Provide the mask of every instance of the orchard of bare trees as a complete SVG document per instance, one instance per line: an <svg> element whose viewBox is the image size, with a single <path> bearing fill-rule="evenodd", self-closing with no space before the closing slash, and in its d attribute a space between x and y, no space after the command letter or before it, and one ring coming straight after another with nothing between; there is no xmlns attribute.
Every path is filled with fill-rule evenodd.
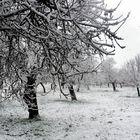
<svg viewBox="0 0 140 140"><path fill-rule="evenodd" d="M118 76L116 71L112 66L114 62L111 60L105 62L102 62L104 55L111 55L115 54L115 47L125 48L123 45L119 44L119 40L123 39L118 35L118 31L125 22L129 15L125 16L115 17L114 13L119 6L119 3L116 7L108 9L107 6L103 0L29 0L1 0L0 3L0 88L3 89L7 87L1 94L6 94L7 98L14 96L25 102L28 108L29 116L30 119L37 118L39 117L38 105L37 101L36 88L39 83L43 86L47 82L51 83L51 89L54 90L58 86L62 95L67 98L71 97L72 100L77 100L73 85L76 83L78 85L82 80L86 80L87 88L92 80L86 76L91 75L97 79L105 81L113 86L113 90L116 91L116 85ZM130 67L129 70L122 69L122 71L130 74L128 81L136 85L138 90L139 82L139 56L134 61L127 64L127 68ZM69 89L69 93L65 93L62 88L66 85ZM121 76L120 83L124 81ZM101 77L100 72L105 74Z"/></svg>

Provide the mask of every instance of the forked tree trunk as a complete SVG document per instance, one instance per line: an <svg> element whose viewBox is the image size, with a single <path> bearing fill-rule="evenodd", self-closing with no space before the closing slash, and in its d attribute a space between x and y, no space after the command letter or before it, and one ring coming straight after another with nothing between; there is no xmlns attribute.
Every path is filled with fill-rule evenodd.
<svg viewBox="0 0 140 140"><path fill-rule="evenodd" d="M29 119L39 118L39 114L37 102L36 92L35 88L36 76L33 74L31 74L31 75L27 77L27 83L25 89L25 93L23 98L28 107L29 117Z"/></svg>
<svg viewBox="0 0 140 140"><path fill-rule="evenodd" d="M112 82L113 91L116 91L116 83L114 82Z"/></svg>
<svg viewBox="0 0 140 140"><path fill-rule="evenodd" d="M72 101L76 100L75 101L77 100L75 92L72 84L71 84L68 86L69 92L71 96Z"/></svg>
<svg viewBox="0 0 140 140"><path fill-rule="evenodd" d="M138 85L137 87L137 92L139 97L140 97L140 93Z"/></svg>

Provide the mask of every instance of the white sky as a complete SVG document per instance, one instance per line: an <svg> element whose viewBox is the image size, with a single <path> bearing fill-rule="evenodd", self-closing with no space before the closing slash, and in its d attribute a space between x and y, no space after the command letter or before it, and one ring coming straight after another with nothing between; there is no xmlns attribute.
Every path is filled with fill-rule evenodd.
<svg viewBox="0 0 140 140"><path fill-rule="evenodd" d="M140 54L140 20L140 0L122 0L120 7L118 9L118 13L120 13L126 16L128 12L131 12L129 19L127 21L122 27L119 31L119 33L118 35L124 38L124 41L122 41L122 44L126 46L126 48L124 49L116 49L116 56L115 54L114 58L117 63L118 68L130 59L134 58L137 54ZM118 4L120 0L105 0L109 7L113 7Z"/></svg>

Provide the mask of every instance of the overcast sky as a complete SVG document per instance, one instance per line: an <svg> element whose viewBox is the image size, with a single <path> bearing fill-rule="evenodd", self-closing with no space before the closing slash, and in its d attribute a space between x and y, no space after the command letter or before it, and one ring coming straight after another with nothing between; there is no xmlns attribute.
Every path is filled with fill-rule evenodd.
<svg viewBox="0 0 140 140"><path fill-rule="evenodd" d="M119 67L124 64L124 63L130 59L134 58L137 54L140 54L140 0L122 0L120 7L118 9L118 13L122 13L125 17L129 11L130 12L131 12L129 19L127 21L122 27L119 32L119 35L124 38L124 41L120 42L126 46L126 48L124 49L116 49L116 56L115 54L114 58L117 63L118 68ZM121 0L106 0L106 4L107 3L109 7L115 6Z"/></svg>

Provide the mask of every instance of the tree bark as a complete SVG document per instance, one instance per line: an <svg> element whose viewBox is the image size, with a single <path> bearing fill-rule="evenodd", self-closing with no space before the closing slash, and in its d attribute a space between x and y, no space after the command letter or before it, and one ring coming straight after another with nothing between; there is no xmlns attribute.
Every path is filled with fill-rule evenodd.
<svg viewBox="0 0 140 140"><path fill-rule="evenodd" d="M112 82L113 91L116 91L116 83L114 82Z"/></svg>
<svg viewBox="0 0 140 140"><path fill-rule="evenodd" d="M31 74L31 75L27 77L27 83L25 87L25 93L23 98L28 107L29 117L29 119L39 118L39 113L38 109L37 100L35 86L36 78L35 74Z"/></svg>
<svg viewBox="0 0 140 140"><path fill-rule="evenodd" d="M137 87L137 91L139 98L140 96L140 94L139 87Z"/></svg>
<svg viewBox="0 0 140 140"><path fill-rule="evenodd" d="M75 101L77 100L76 95L74 90L73 85L70 85L68 86L69 92L71 96L72 101L76 100Z"/></svg>

